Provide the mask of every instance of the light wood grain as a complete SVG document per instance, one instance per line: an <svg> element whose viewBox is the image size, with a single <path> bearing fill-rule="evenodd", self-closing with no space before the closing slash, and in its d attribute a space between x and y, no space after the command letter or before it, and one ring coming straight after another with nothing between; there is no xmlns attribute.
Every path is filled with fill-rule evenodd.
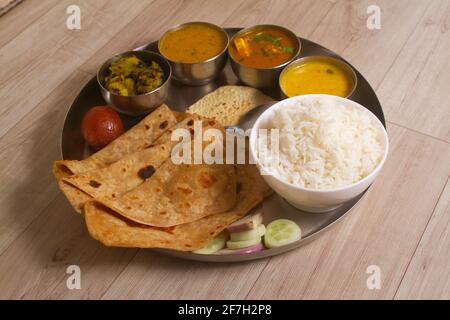
<svg viewBox="0 0 450 320"><path fill-rule="evenodd" d="M22 2L24 0L0 0L0 16L2 16L11 10Z"/></svg>
<svg viewBox="0 0 450 320"><path fill-rule="evenodd" d="M1 178L0 193L1 212L0 217L0 254L15 240L58 194L57 186L51 173L51 166L53 161L60 157L60 149L59 140L65 115L70 104L78 92L80 86L87 82L90 76L81 72L75 72L61 84L41 103L30 113L13 127L8 133L0 139L0 174Z"/></svg>
<svg viewBox="0 0 450 320"><path fill-rule="evenodd" d="M450 62L448 58L450 49L450 1L434 0L423 17L418 23L414 32L410 37L380 86L379 92L389 119L394 122L449 142L450 138L450 107L448 103L450 96L449 86L450 80Z"/></svg>
<svg viewBox="0 0 450 320"><path fill-rule="evenodd" d="M268 261L262 260L244 263L230 264L215 264L182 261L172 258L159 256L148 251L140 250L138 254L116 280L103 297L105 299L127 298L132 299L244 299L250 286L255 282L261 271ZM155 284L155 279L162 279Z"/></svg>
<svg viewBox="0 0 450 320"><path fill-rule="evenodd" d="M89 237L82 216L73 213L66 199L59 194L56 199L51 203L23 234L20 238L11 245L2 255L0 261L0 270L4 270L0 275L0 282L2 286L0 293L0 298L30 299L51 298L61 297L51 293L59 288L59 292L64 292L64 298L75 292L85 298L98 298L111 284L130 259L136 254L137 249L107 249ZM82 280L81 284L82 290L68 290L66 284L67 277L66 270L67 266L72 264L80 266Z"/></svg>
<svg viewBox="0 0 450 320"><path fill-rule="evenodd" d="M58 2L38 20L31 24L15 38L0 48L0 62L2 69L0 76L0 94L2 101L0 108L0 137L12 127L66 78L88 57L106 42L112 35L120 30L144 8L149 5L149 1L136 0L127 2L115 0L80 1L78 4L81 10L81 30L67 30L66 25L66 7L73 2L64 0ZM27 94L23 94L25 87Z"/></svg>
<svg viewBox="0 0 450 320"><path fill-rule="evenodd" d="M450 298L449 182L450 166L449 122L448 94L448 25L450 0L376 1L382 10L382 30L366 29L367 7L373 1L321 0L292 1L222 0L164 1L136 0L132 3L115 0L77 1L82 10L82 30L70 31L65 28L65 9L70 1L27 1L0 19L0 85L0 275L0 298L63 299L82 298L221 299L255 298L281 299L286 298L382 298ZM72 210L57 188L50 173L51 162L59 157L59 137L65 112L75 95L96 71L99 65L113 54L155 40L169 26L192 20L203 20L226 26L248 26L258 23L274 23L289 27L299 35L317 42L340 53L360 70L377 90L387 114L392 149L387 163L380 176L358 207L333 229L309 245L284 255L259 261L236 264L204 264L170 258L149 250L105 248L89 237L82 218ZM67 290L66 267L72 264L80 265L82 274L81 290ZM382 290L368 290L366 269L369 264L379 265L382 273ZM425 105L429 112L421 112Z"/></svg>
<svg viewBox="0 0 450 320"><path fill-rule="evenodd" d="M14 13L12 13L2 16L0 20L0 30L3 30L0 34L0 47L2 47L8 42L18 36L21 32L38 19L53 6L55 5L56 1L54 0L40 0L42 1L25 0L19 5L14 8ZM21 23L17 23L18 17L20 17Z"/></svg>
<svg viewBox="0 0 450 320"><path fill-rule="evenodd" d="M429 224L413 257L396 295L396 299L449 299L450 295L450 268L449 264L450 258L450 181L448 181Z"/></svg>
<svg viewBox="0 0 450 320"><path fill-rule="evenodd" d="M376 3L381 8L381 30L369 30L366 26L368 15L366 11L368 6L374 4L372 0L362 1L339 1L310 37L310 38L339 53L359 70L373 86L377 88L417 24L430 2L429 0L420 0L380 1Z"/></svg>
<svg viewBox="0 0 450 320"><path fill-rule="evenodd" d="M256 24L277 24L282 25L293 30L300 36L308 37L336 3L332 1L286 1L282 1L246 1L239 9L239 14L230 15L224 22L224 26L235 27L247 27Z"/></svg>

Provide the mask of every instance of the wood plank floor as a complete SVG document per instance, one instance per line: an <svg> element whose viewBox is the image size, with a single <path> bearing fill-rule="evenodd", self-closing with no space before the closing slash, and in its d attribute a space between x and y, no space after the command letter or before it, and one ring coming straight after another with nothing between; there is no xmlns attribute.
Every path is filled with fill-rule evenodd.
<svg viewBox="0 0 450 320"><path fill-rule="evenodd" d="M330 299L420 299L427 298L450 299L450 87L450 0L377 0L377 4L381 9L381 30L369 30L366 26L367 8L374 1L330 0L273 1L257 0L168 0L79 0L82 17L82 30L68 30L65 25L68 0L26 0L0 19L0 165L0 299L57 299L87 298L92 299L136 298L155 299ZM382 173L358 207L334 228L309 245L283 255L264 260L234 264L211 264L185 261L161 255L150 250L106 248L90 238L80 216L76 215L58 190L51 173L51 163L59 157L59 139L65 114L71 102L82 87L95 73L100 64L113 54L155 40L170 26L192 20L208 21L227 27L248 26L260 23L272 23L286 26L297 33L337 52L358 68L376 90L385 111L392 150ZM82 289L68 291L66 267L73 264L80 265L82 273ZM379 266L381 273L381 289L369 290L366 285L369 265Z"/></svg>

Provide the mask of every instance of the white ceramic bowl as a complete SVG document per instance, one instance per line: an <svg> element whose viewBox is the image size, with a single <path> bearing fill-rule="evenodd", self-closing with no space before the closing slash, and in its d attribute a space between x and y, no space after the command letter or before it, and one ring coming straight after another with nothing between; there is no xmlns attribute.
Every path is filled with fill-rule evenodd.
<svg viewBox="0 0 450 320"><path fill-rule="evenodd" d="M325 212L330 211L338 207L347 201L359 195L370 186L380 171L386 159L388 152L388 138L387 133L383 125L375 115L363 106L351 100L340 97L322 94L305 95L298 96L283 100L273 105L258 117L252 129L250 136L250 153L257 166L261 170L262 166L256 155L257 137L257 133L258 129L268 128L271 120L275 111L286 106L298 105L298 102L307 99L331 99L346 106L360 109L369 114L373 120L373 122L379 129L382 133L384 138L384 154L378 166L367 176L361 180L350 185L332 189L311 189L300 187L282 180L281 178L267 173L262 175L264 179L274 191L294 206L302 210L310 212Z"/></svg>

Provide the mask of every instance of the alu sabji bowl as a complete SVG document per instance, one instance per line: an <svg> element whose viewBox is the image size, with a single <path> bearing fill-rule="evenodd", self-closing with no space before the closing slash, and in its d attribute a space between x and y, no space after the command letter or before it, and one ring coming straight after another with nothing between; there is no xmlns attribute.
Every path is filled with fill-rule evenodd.
<svg viewBox="0 0 450 320"><path fill-rule="evenodd" d="M167 98L169 93L170 81L172 74L172 70L169 64L160 54L149 51L139 50L141 51L129 51L118 54L107 60L98 71L97 76L97 81L102 95L106 102L119 112L128 115L137 116L149 113L162 104ZM121 58L130 55L135 55L141 60L147 63L147 64L153 61L160 65L164 74L162 85L148 93L130 96L120 96L110 91L104 87L103 82L109 71L109 66L114 62Z"/></svg>

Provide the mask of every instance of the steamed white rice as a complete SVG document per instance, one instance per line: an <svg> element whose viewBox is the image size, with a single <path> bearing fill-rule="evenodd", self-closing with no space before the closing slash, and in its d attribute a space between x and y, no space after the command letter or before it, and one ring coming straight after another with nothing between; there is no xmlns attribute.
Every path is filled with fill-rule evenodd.
<svg viewBox="0 0 450 320"><path fill-rule="evenodd" d="M381 161L384 153L384 139L383 134L366 112L355 108L338 104L330 99L316 99L299 102L294 106L283 106L275 111L268 128L279 128L279 156L275 156L270 151L270 146L275 144L269 140L269 144L262 144L258 151L258 157L268 172L275 175L289 183L306 188L317 189L327 189L336 188L352 184L362 179L371 173Z"/></svg>

